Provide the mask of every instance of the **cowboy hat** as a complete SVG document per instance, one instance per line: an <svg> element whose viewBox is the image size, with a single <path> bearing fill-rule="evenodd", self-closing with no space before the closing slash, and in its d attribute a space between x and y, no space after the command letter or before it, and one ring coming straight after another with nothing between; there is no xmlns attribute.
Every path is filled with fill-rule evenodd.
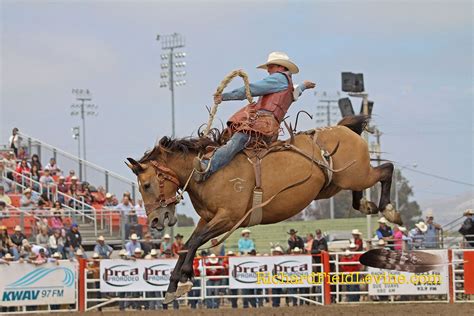
<svg viewBox="0 0 474 316"><path fill-rule="evenodd" d="M95 254L94 252L92 258L95 259L99 259L100 257L100 255L99 254L95 252Z"/></svg>
<svg viewBox="0 0 474 316"><path fill-rule="evenodd" d="M378 242L379 247L380 246L384 246L386 243L384 239L379 239Z"/></svg>
<svg viewBox="0 0 474 316"><path fill-rule="evenodd" d="M406 227L402 226L399 226L398 229L403 232L406 232L407 231Z"/></svg>
<svg viewBox="0 0 474 316"><path fill-rule="evenodd" d="M353 235L362 235L362 231L361 233L358 229L353 229L351 233Z"/></svg>
<svg viewBox="0 0 474 316"><path fill-rule="evenodd" d="M381 217L378 221L378 223L380 223L387 224L388 222L386 218L385 217Z"/></svg>
<svg viewBox="0 0 474 316"><path fill-rule="evenodd" d="M231 256L235 255L233 251L229 250L227 253L227 256Z"/></svg>
<svg viewBox="0 0 474 316"><path fill-rule="evenodd" d="M208 257L208 261L212 264L217 264L219 260L214 253L212 254Z"/></svg>
<svg viewBox="0 0 474 316"><path fill-rule="evenodd" d="M62 256L59 252L55 252L52 256L54 258L61 258Z"/></svg>
<svg viewBox="0 0 474 316"><path fill-rule="evenodd" d="M291 235L293 234L296 234L298 231L292 228L292 230L291 228L289 232L286 233Z"/></svg>
<svg viewBox="0 0 474 316"><path fill-rule="evenodd" d="M131 240L138 240L138 237L136 233L133 233L130 237Z"/></svg>
<svg viewBox="0 0 474 316"><path fill-rule="evenodd" d="M141 255L142 254L142 250L140 248L136 248L134 251L134 254L140 254Z"/></svg>
<svg viewBox="0 0 474 316"><path fill-rule="evenodd" d="M106 193L105 197L107 198L111 198L112 196L112 194L110 193Z"/></svg>
<svg viewBox="0 0 474 316"><path fill-rule="evenodd" d="M295 74L299 72L299 69L297 65L292 62L287 54L283 52L271 52L268 57L267 62L261 65L257 66L257 68L263 69L267 69L267 65L274 64L279 65L287 68L290 73Z"/></svg>
<svg viewBox="0 0 474 316"><path fill-rule="evenodd" d="M156 249L152 249L150 252L150 255L153 256L157 256L158 254L157 250Z"/></svg>
<svg viewBox="0 0 474 316"><path fill-rule="evenodd" d="M292 249L292 253L301 253L302 251L303 250L298 247L294 247L296 248Z"/></svg>
<svg viewBox="0 0 474 316"><path fill-rule="evenodd" d="M425 232L429 229L428 228L424 222L420 222L416 224L415 225L418 229L424 233Z"/></svg>
<svg viewBox="0 0 474 316"><path fill-rule="evenodd" d="M83 251L79 248L78 248L75 254L78 256L82 256L83 255Z"/></svg>
<svg viewBox="0 0 474 316"><path fill-rule="evenodd" d="M433 210L432 209L428 209L426 213L426 216L427 218L434 217L433 214Z"/></svg>
<svg viewBox="0 0 474 316"><path fill-rule="evenodd" d="M98 237L97 240L98 241L105 241L105 239L102 235Z"/></svg>
<svg viewBox="0 0 474 316"><path fill-rule="evenodd" d="M241 235L248 233L250 234L252 232L248 229L243 229L241 233Z"/></svg>
<svg viewBox="0 0 474 316"><path fill-rule="evenodd" d="M355 243L350 243L349 248L352 248L350 249L355 248L357 247Z"/></svg>
<svg viewBox="0 0 474 316"><path fill-rule="evenodd" d="M30 193L32 192L30 188L26 188L23 192L23 194Z"/></svg>
<svg viewBox="0 0 474 316"><path fill-rule="evenodd" d="M20 231L21 233L22 230L20 226L21 225L16 225L14 229L14 231Z"/></svg>
<svg viewBox="0 0 474 316"><path fill-rule="evenodd" d="M472 215L474 215L474 210L472 209L466 209L464 213L463 212L463 216Z"/></svg>
<svg viewBox="0 0 474 316"><path fill-rule="evenodd" d="M284 252L282 248L279 246L275 247L272 251L273 252L278 252L283 253Z"/></svg>
<svg viewBox="0 0 474 316"><path fill-rule="evenodd" d="M151 258L152 260L152 256L149 254L145 256L144 259L150 260Z"/></svg>
<svg viewBox="0 0 474 316"><path fill-rule="evenodd" d="M12 255L9 253L7 253L4 257L5 260L13 260L14 259Z"/></svg>
<svg viewBox="0 0 474 316"><path fill-rule="evenodd" d="M127 251L125 249L121 249L119 253L119 256L127 256Z"/></svg>
<svg viewBox="0 0 474 316"><path fill-rule="evenodd" d="M170 239L171 238L169 234L165 234L163 237L163 239Z"/></svg>
<svg viewBox="0 0 474 316"><path fill-rule="evenodd" d="M22 246L30 246L30 244L28 240L27 239L23 239L22 242Z"/></svg>

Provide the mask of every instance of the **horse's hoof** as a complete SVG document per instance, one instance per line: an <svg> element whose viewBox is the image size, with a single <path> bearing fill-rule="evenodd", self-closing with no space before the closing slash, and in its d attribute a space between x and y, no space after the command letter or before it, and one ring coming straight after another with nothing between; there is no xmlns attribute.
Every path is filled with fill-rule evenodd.
<svg viewBox="0 0 474 316"><path fill-rule="evenodd" d="M193 286L193 282L192 282L188 280L188 281L184 283L180 282L179 281L176 293L176 297L180 297L189 292Z"/></svg>
<svg viewBox="0 0 474 316"><path fill-rule="evenodd" d="M378 213L378 209L376 204L370 201L368 201L364 198L363 197L360 201L360 204L359 211L364 214L369 215L376 214Z"/></svg>
<svg viewBox="0 0 474 316"><path fill-rule="evenodd" d="M177 298L176 293L171 293L167 292L165 295L165 297L162 303L164 304L168 304L171 303Z"/></svg>
<svg viewBox="0 0 474 316"><path fill-rule="evenodd" d="M389 221L396 224L401 226L403 224L400 213L394 209L392 205L390 204L388 204L382 212L384 217Z"/></svg>

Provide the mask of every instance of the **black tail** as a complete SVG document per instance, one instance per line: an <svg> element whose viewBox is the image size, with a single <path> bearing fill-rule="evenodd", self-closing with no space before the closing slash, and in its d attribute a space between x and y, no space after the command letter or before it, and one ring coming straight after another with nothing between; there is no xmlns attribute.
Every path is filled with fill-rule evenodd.
<svg viewBox="0 0 474 316"><path fill-rule="evenodd" d="M344 126L350 129L359 135L363 132L369 121L369 116L365 115L356 115L354 116L349 116L345 117L340 121L339 121L337 125Z"/></svg>

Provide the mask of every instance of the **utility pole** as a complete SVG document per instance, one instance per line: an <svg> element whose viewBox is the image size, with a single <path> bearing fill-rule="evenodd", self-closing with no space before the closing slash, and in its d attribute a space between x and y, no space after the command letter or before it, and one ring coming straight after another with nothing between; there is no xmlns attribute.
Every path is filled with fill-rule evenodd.
<svg viewBox="0 0 474 316"><path fill-rule="evenodd" d="M176 52L175 49L181 48L185 48L185 38L177 32L170 35L157 35L156 40L161 42L163 50L168 52L160 55L162 60L161 67L162 71L159 77L163 80L160 84L160 88L164 88L168 87L171 93L171 117L172 125L171 138L175 138L175 94L174 96L175 86L184 86L186 82L183 77L186 75L186 71L183 70L186 65L186 61L181 61L187 56L185 52ZM174 238L174 227L170 227L171 238ZM175 67L181 69L177 71L174 70ZM175 59L182 60L175 63ZM174 79L178 77L178 81Z"/></svg>
<svg viewBox="0 0 474 316"><path fill-rule="evenodd" d="M92 101L92 95L89 89L72 89L72 92L75 96L76 100L80 101L80 104L75 104L71 105L71 116L81 115L82 123L82 129L83 151L83 161L87 161L86 154L86 133L85 116L97 116L98 114L97 110L98 106L90 103L86 104L86 101ZM84 164L83 170L83 174L80 175L81 181L85 181L87 176L86 173L86 167Z"/></svg>
<svg viewBox="0 0 474 316"><path fill-rule="evenodd" d="M338 115L338 99L340 95L340 91L336 92L338 98L331 98L326 91L323 91L319 100L319 104L317 105L316 118L316 123L320 126L331 126L337 123L340 118ZM335 218L335 208L334 197L330 197L330 218L333 219ZM317 96L317 92L315 92L315 96Z"/></svg>
<svg viewBox="0 0 474 316"><path fill-rule="evenodd" d="M76 126L71 129L73 139L77 140L78 150L78 156L80 159L81 155L80 144L81 144L80 139L80 127L78 126ZM78 165L79 169L77 170L79 171L78 173L82 180L82 164L79 158Z"/></svg>

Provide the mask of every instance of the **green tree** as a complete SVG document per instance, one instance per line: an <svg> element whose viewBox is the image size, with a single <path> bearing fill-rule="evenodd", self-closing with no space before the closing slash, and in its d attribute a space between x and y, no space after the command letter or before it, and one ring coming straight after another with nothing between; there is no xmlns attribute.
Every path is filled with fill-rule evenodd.
<svg viewBox="0 0 474 316"><path fill-rule="evenodd" d="M179 227L186 227L193 226L194 228L195 224L193 218L189 217L184 214L177 214L177 220L178 218L177 224L178 222Z"/></svg>

